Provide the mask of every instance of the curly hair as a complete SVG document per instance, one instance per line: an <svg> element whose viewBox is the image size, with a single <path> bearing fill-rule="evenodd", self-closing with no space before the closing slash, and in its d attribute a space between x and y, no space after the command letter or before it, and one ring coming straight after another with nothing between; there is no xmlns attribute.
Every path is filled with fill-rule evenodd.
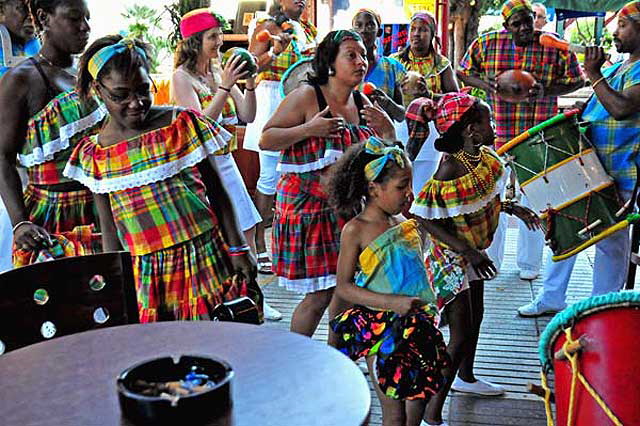
<svg viewBox="0 0 640 426"><path fill-rule="evenodd" d="M198 58L202 50L204 31L201 31L185 39L180 40L177 45L174 57L174 69L184 64L187 69L192 72L196 72L196 67L198 60Z"/></svg>
<svg viewBox="0 0 640 426"><path fill-rule="evenodd" d="M29 12L32 17L33 22L36 29L39 32L43 31L44 25L39 20L36 12L40 9L49 14L53 14L58 6L63 5L70 0L28 0L28 6Z"/></svg>
<svg viewBox="0 0 640 426"><path fill-rule="evenodd" d="M365 166L372 161L381 156L365 152L365 142L352 145L340 158L335 164L330 167L323 183L328 196L329 203L340 215L351 216L361 212L367 199L369 190L369 183L365 176ZM398 167L393 161L388 161L383 170L373 182L383 184L392 176L391 171Z"/></svg>
<svg viewBox="0 0 640 426"><path fill-rule="evenodd" d="M464 142L462 133L467 126L473 123L478 122L481 118L481 106L483 102L477 98L473 105L461 116L460 121L456 122L443 134L434 142L435 149L441 152L450 153L454 153L462 149Z"/></svg>
<svg viewBox="0 0 640 426"><path fill-rule="evenodd" d="M138 53L136 49L127 49L123 52L115 55L107 62L99 72L96 79L99 80L104 76L115 70L121 71L128 75L132 73L136 68L143 67L148 73L150 69L150 65L147 58L150 57L150 47L145 43L138 40L134 40L135 46L141 49L145 52L146 57ZM79 67L79 71L76 86L77 91L81 97L86 98L89 96L91 89L91 84L94 80L88 69L88 63L93 56L100 50L105 47L116 44L122 40L124 36L118 35L109 35L96 40L89 46L80 58Z"/></svg>
<svg viewBox="0 0 640 426"><path fill-rule="evenodd" d="M339 30L329 32L318 46L314 56L312 66L314 74L309 76L309 82L314 85L323 85L327 83L329 78L329 72L336 59L341 44L346 40L354 40L362 42L361 36L356 32L349 30Z"/></svg>

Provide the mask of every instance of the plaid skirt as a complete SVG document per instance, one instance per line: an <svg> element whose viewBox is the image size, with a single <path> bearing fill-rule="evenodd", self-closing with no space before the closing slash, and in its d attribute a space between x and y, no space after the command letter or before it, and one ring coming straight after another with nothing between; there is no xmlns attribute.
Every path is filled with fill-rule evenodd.
<svg viewBox="0 0 640 426"><path fill-rule="evenodd" d="M232 278L232 268L220 230L217 227L190 240L162 250L139 256L133 256L133 267L139 311L140 322L148 322L170 320L210 320L213 309L220 303L247 295L246 283Z"/></svg>
<svg viewBox="0 0 640 426"><path fill-rule="evenodd" d="M379 387L387 397L394 399L421 399L428 398L439 390L445 381L441 370L450 364L443 336L434 323L435 319L432 314L424 310L415 310L404 316L400 316L392 311L380 311L357 305L338 316L329 323L339 340L336 348L355 361L362 357L376 355L376 370Z"/></svg>
<svg viewBox="0 0 640 426"><path fill-rule="evenodd" d="M334 287L336 283L337 260L339 250L340 232L346 222L338 217L328 203L326 193L322 190L320 182L321 172L312 172L301 174L285 173L280 179L277 187L276 204L273 225L272 244L273 270L279 278L279 284L291 291L305 294Z"/></svg>
<svg viewBox="0 0 640 426"><path fill-rule="evenodd" d="M93 194L87 189L62 192L49 190L29 184L26 188L24 194L25 209L29 212L29 220L47 230L62 249L33 251L22 250L14 246L13 261L15 267L25 266L34 263L40 259L86 255L101 252L101 235L96 231L98 222L93 200Z"/></svg>

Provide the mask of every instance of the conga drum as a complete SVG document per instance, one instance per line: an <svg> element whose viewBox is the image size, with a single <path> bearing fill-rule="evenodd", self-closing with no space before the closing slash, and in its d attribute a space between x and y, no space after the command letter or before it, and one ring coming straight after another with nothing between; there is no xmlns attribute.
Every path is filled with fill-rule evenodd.
<svg viewBox="0 0 640 426"><path fill-rule="evenodd" d="M579 110L571 110L554 117L524 132L500 148L498 152L511 166L523 192L527 197L533 209L540 215L548 244L554 253L553 261L563 260L576 254L605 237L627 225L625 219L629 205L624 205L615 187L613 179L603 167L592 144L585 135L586 129L578 120Z"/></svg>
<svg viewBox="0 0 640 426"><path fill-rule="evenodd" d="M637 352L640 335L640 292L623 291L590 298L575 304L555 316L541 336L539 344L539 353L544 375L553 371L555 376L556 425L594 426L621 425L640 425L640 357Z"/></svg>

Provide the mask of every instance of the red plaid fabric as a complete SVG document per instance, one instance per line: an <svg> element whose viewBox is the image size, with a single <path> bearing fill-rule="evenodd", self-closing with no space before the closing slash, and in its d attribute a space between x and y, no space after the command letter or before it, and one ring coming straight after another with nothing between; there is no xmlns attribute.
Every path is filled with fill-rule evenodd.
<svg viewBox="0 0 640 426"><path fill-rule="evenodd" d="M209 320L214 307L220 303L247 295L246 286L232 280L232 270L223 240L218 227L184 243L148 254L133 257L133 268L141 323L165 320Z"/></svg>
<svg viewBox="0 0 640 426"><path fill-rule="evenodd" d="M437 104L436 121L436 127L439 133L443 134L455 123L459 121L466 111L470 109L475 102L476 98L465 93L459 92L449 93L444 94Z"/></svg>
<svg viewBox="0 0 640 426"><path fill-rule="evenodd" d="M494 77L504 71L518 69L530 72L545 88L555 83L570 84L582 81L584 78L575 54L543 46L539 42L540 32L536 31L533 43L523 47L515 46L510 32L504 31L484 33L473 42L460 64L460 72L467 75L475 75L481 78ZM494 95L489 94L487 99L493 111L496 123L496 147L499 147L521 133L557 114L557 97L549 96L529 102L509 103L502 101Z"/></svg>
<svg viewBox="0 0 640 426"><path fill-rule="evenodd" d="M405 149L412 159L418 155L419 149L427 138L430 132L428 122L434 120L436 109L436 103L428 98L418 98L410 103L406 110L405 115L409 134L409 138Z"/></svg>
<svg viewBox="0 0 640 426"><path fill-rule="evenodd" d="M626 4L620 11L618 15L619 18L624 18L633 20L638 21L640 20L640 1L633 1Z"/></svg>

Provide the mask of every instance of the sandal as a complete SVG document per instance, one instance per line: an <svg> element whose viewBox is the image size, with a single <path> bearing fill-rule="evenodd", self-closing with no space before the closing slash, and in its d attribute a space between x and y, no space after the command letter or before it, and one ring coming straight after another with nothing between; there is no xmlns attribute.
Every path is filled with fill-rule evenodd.
<svg viewBox="0 0 640 426"><path fill-rule="evenodd" d="M272 263L267 252L262 252L257 255L258 273L262 274L271 275L274 273L272 267Z"/></svg>

